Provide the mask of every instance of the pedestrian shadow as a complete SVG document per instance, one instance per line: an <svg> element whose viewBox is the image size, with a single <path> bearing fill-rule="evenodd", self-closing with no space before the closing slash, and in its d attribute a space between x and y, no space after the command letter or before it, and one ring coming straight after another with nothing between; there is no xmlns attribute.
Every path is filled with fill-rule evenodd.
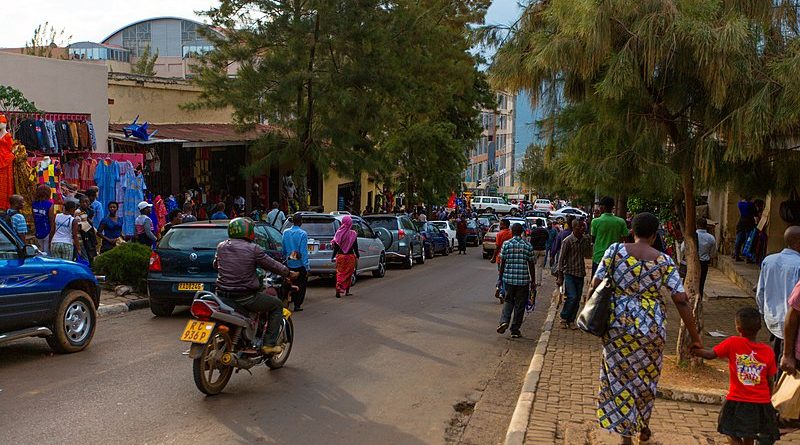
<svg viewBox="0 0 800 445"><path fill-rule="evenodd" d="M304 369L286 367L263 376L265 370L258 368L253 372L262 380L270 381L268 385L255 385L238 375L240 385L230 385L225 392L217 396L204 398L194 405L205 412L201 416L208 415L217 419L233 436L233 442L242 444L265 443L287 444L292 443L322 443L329 444L380 443L422 445L426 442L391 425L373 420L369 418L366 405L321 372L311 372ZM281 400L292 400L291 406L284 406Z"/></svg>

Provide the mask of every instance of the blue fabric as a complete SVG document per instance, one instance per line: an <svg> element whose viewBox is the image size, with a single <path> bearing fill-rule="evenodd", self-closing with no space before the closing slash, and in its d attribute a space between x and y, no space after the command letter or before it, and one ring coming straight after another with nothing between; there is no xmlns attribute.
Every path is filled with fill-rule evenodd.
<svg viewBox="0 0 800 445"><path fill-rule="evenodd" d="M304 267L309 270L308 247L308 242L307 233L299 227L293 226L283 233L283 253L285 258L287 258L287 266L290 268L299 268ZM300 259L292 259L293 256Z"/></svg>
<svg viewBox="0 0 800 445"><path fill-rule="evenodd" d="M99 189L97 201L101 204L101 209L105 209L108 207L108 203L116 200L116 185L119 180L119 168L117 162L111 162L107 164L106 161L100 161L97 165L94 179ZM102 210L100 214L104 214Z"/></svg>
<svg viewBox="0 0 800 445"><path fill-rule="evenodd" d="M212 214L210 218L210 220L223 220L228 219L228 216L223 212L217 212L213 214Z"/></svg>
<svg viewBox="0 0 800 445"><path fill-rule="evenodd" d="M98 228L101 222L104 218L104 209L102 204L98 200L94 200L91 204L91 208L93 212L92 223L93 227Z"/></svg>
<svg viewBox="0 0 800 445"><path fill-rule="evenodd" d="M516 236L510 240L504 242L501 251L503 270L502 280L505 285L524 286L529 285L531 272L529 269L529 263L534 261L534 254L532 245L520 237Z"/></svg>
<svg viewBox="0 0 800 445"><path fill-rule="evenodd" d="M800 281L800 253L787 248L778 253L767 256L763 262L757 285L756 300L759 311L763 315L766 326L775 337L784 339L784 321L786 314L789 295L797 282Z"/></svg>
<svg viewBox="0 0 800 445"><path fill-rule="evenodd" d="M144 190L146 190L146 185L142 174L136 173L132 170L127 170L124 183L125 187L122 219L123 221L123 234L126 236L134 236L135 232L135 221L140 212L137 207L138 203L144 200Z"/></svg>
<svg viewBox="0 0 800 445"><path fill-rule="evenodd" d="M560 314L561 319L572 324L575 320L580 306L580 302L583 291L584 281L584 277L577 276L568 274L564 274L564 290L565 298L564 305Z"/></svg>
<svg viewBox="0 0 800 445"><path fill-rule="evenodd" d="M32 204L32 209L36 238L41 239L48 238L49 236L51 227L49 217L49 210L53 205L52 201L47 200L42 201L34 201Z"/></svg>
<svg viewBox="0 0 800 445"><path fill-rule="evenodd" d="M105 217L100 224L105 226L104 227L102 234L107 237L113 239L120 238L122 231L122 224L119 220L115 221L109 218L110 217Z"/></svg>

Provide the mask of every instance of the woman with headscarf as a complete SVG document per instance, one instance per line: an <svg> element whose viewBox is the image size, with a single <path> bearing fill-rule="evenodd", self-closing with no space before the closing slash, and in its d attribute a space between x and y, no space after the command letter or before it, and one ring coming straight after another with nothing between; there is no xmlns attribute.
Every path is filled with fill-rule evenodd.
<svg viewBox="0 0 800 445"><path fill-rule="evenodd" d="M332 262L336 262L336 298L341 298L341 294L350 295L349 291L352 281L352 277L356 270L357 262L359 255L356 231L352 229L352 217L346 214L342 219L342 223L335 234L334 238L332 242L333 250Z"/></svg>

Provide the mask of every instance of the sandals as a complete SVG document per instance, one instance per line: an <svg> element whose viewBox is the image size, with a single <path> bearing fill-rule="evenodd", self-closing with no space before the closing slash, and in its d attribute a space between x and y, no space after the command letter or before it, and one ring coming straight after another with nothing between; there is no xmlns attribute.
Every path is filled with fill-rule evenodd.
<svg viewBox="0 0 800 445"><path fill-rule="evenodd" d="M648 442L651 439L652 435L652 431L648 428L650 427L645 427L640 430L639 440L640 444Z"/></svg>

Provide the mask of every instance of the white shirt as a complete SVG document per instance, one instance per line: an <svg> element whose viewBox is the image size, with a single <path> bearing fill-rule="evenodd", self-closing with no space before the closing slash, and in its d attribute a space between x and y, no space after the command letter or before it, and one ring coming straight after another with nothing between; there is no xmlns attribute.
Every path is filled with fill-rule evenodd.
<svg viewBox="0 0 800 445"><path fill-rule="evenodd" d="M267 215L266 222L272 226L276 229L280 231L286 220L285 214L281 210L277 208L273 208Z"/></svg>
<svg viewBox="0 0 800 445"><path fill-rule="evenodd" d="M62 243L73 244L73 239L72 224L74 220L74 217L61 213L55 215L55 232L51 242L56 243Z"/></svg>
<svg viewBox="0 0 800 445"><path fill-rule="evenodd" d="M700 261L704 262L709 261L716 256L716 241L714 236L709 233L704 229L698 229L696 230L698 241L698 252Z"/></svg>

